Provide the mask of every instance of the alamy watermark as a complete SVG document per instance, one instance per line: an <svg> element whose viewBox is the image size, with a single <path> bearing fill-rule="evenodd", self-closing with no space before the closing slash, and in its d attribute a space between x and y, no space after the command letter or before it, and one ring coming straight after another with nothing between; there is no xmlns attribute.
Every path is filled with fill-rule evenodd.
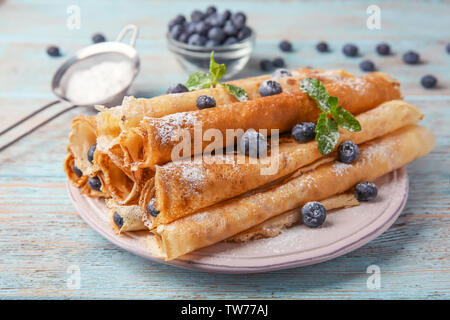
<svg viewBox="0 0 450 320"><path fill-rule="evenodd" d="M66 11L68 15L67 19L66 20L66 25L69 30L77 30L81 28L81 8L77 5L72 5L68 6Z"/></svg>
<svg viewBox="0 0 450 320"><path fill-rule="evenodd" d="M366 282L367 289L374 290L380 289L381 285L381 269L378 265L372 264L367 267L366 272L367 274L371 274L368 278Z"/></svg>
<svg viewBox="0 0 450 320"><path fill-rule="evenodd" d="M379 6L375 5L371 5L367 7L366 12L369 15L366 21L366 25L369 30L380 30L381 28L381 10Z"/></svg>

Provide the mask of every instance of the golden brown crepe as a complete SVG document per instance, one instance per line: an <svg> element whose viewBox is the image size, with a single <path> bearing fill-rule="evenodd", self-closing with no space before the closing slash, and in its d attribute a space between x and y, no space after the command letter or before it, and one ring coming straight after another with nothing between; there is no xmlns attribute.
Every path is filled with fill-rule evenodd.
<svg viewBox="0 0 450 320"><path fill-rule="evenodd" d="M162 166L156 166L155 177L155 186L151 191L156 197L155 206L160 212L156 218L149 217L150 225L154 227L161 223L168 223L201 209L219 202L239 195L286 176L322 157L318 149L316 141L301 144L289 138L280 140L279 150L264 159L250 159L243 155L205 156L195 160L188 159L168 163ZM340 129L341 135L340 141L351 140L357 144L363 143L387 134L405 126L417 123L423 116L417 108L401 100L395 100L381 104L375 108L360 114L356 117L360 123L362 128L361 132L351 132ZM144 211L147 203L144 199L151 200L143 191L140 202Z"/></svg>
<svg viewBox="0 0 450 320"><path fill-rule="evenodd" d="M422 157L432 150L435 144L435 137L428 129L415 125L402 128L392 133L360 146L360 154L354 163L347 164L336 161L325 164L271 189L227 201L164 225L159 225L155 231L161 248L166 255L166 260L171 260L196 249L217 243L263 222L284 212L298 208L308 201L318 201L346 191L361 181L370 181L403 166L417 158Z"/></svg>
<svg viewBox="0 0 450 320"><path fill-rule="evenodd" d="M280 94L242 102L238 102L213 108L194 111L177 113L159 118L145 117L137 128L133 128L130 132L123 132L123 136L129 135L134 138L128 137L127 141L120 141L125 153L133 154L138 158L132 159L131 165L141 168L152 168L158 164L163 164L174 160L174 154L179 155L180 144L187 143L190 154L197 154L202 152L211 142L198 136L199 128L204 132L209 129L214 130L220 134L222 138L216 137L215 143L219 142L222 147L231 144L235 141L226 139L227 130L235 130L238 137L245 131L252 128L256 130L266 130L269 135L271 129L276 129L281 132L290 131L295 124L305 121L316 121L320 111L317 106L315 101L301 90L297 81L291 78L287 80L292 82L289 92L284 92ZM337 96L342 107L351 113L357 114L368 110L386 101L400 98L399 84L396 80L383 73L372 73L363 77L359 77L328 72L320 75L316 74L310 76L318 77L332 96ZM128 151L136 149L143 150L140 154ZM200 142L195 145L194 140L195 135Z"/></svg>

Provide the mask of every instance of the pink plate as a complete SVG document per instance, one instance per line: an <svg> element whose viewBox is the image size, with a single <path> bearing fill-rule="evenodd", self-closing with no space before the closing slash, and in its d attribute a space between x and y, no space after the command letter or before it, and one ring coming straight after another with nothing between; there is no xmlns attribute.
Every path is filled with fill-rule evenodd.
<svg viewBox="0 0 450 320"><path fill-rule="evenodd" d="M90 198L81 194L79 190L68 183L67 188L70 197L80 216L95 230L111 242L128 251L151 260L182 267L209 272L230 273L251 273L277 270L309 265L329 260L347 253L358 248L372 240L381 234L393 224L402 211L406 203L408 192L408 179L405 168L401 168L382 177L375 181L378 187L378 198L374 201L363 203L356 207L336 210L329 215L323 227L316 229L312 229L300 224L285 230L282 234L274 238L255 240L240 244L222 242L196 251L169 262L165 261L158 256L154 236L147 232L133 232L117 235L110 227L108 214L103 200Z"/></svg>

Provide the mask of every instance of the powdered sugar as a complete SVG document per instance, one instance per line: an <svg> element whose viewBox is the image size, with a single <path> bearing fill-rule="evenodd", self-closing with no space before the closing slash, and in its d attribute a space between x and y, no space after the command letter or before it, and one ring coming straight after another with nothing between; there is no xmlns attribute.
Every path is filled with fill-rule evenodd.
<svg viewBox="0 0 450 320"><path fill-rule="evenodd" d="M179 136L181 129L195 126L196 121L196 117L194 113L190 112L180 112L182 113L177 113L166 116L162 118L159 118L156 127L157 132L162 144L166 144L171 141L172 137Z"/></svg>

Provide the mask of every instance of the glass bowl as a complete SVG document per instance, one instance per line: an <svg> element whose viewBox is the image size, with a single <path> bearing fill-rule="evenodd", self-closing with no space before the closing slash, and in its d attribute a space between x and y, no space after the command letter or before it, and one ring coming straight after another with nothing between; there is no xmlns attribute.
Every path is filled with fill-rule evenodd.
<svg viewBox="0 0 450 320"><path fill-rule="evenodd" d="M168 32L166 36L169 50L175 55L177 61L186 71L189 74L200 71L203 72L208 72L209 70L210 57L211 51L214 51L214 60L219 63L226 65L226 73L223 79L229 79L241 71L245 66L249 60L254 46L255 34L253 30L251 30L251 35L245 39L237 43L230 45L225 45L213 47L208 47L194 46L172 39Z"/></svg>

